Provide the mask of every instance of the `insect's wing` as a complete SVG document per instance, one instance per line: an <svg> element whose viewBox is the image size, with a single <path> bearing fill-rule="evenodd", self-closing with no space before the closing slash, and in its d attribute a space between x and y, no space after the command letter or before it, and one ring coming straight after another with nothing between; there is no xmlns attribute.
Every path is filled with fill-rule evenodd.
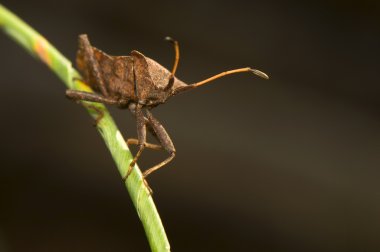
<svg viewBox="0 0 380 252"><path fill-rule="evenodd" d="M125 99L123 100L135 99L134 81L133 70L133 59L129 56L110 56L106 54L97 48L93 47L95 57L99 64L102 75L104 81L107 85L110 95L118 99Z"/></svg>
<svg viewBox="0 0 380 252"><path fill-rule="evenodd" d="M88 67L88 61L89 63L88 57L84 56L89 54L89 52L88 48L91 48L91 46L86 35L80 35L78 39L78 49L76 57L76 63L77 67L83 76L84 80L88 83L90 82L90 75Z"/></svg>
<svg viewBox="0 0 380 252"><path fill-rule="evenodd" d="M107 90L105 86L102 74L98 59L95 56L94 50L89 41L87 35L84 34L79 36L79 46L76 59L77 66L83 76L85 82L91 86L94 90L100 92L105 96L109 96Z"/></svg>
<svg viewBox="0 0 380 252"><path fill-rule="evenodd" d="M126 100L133 99L134 95L133 76L132 72L133 64L131 57L127 56L111 56L96 48L91 45L86 35L79 35L79 48L77 54L77 66L83 75L85 82L89 84L95 91L100 92L103 96Z"/></svg>

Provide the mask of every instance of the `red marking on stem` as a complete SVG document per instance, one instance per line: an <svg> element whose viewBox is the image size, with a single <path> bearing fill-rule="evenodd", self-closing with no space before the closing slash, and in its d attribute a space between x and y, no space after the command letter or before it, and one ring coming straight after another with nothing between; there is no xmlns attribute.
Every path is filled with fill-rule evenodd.
<svg viewBox="0 0 380 252"><path fill-rule="evenodd" d="M36 39L36 40L33 47L35 52L36 52L40 59L49 66L51 66L52 62L52 61L47 50L48 44L48 43L44 38L40 37Z"/></svg>

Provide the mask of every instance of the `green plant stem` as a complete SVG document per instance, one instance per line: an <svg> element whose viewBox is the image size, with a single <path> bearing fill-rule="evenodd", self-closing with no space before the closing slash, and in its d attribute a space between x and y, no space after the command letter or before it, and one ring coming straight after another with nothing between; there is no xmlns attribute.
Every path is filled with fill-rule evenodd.
<svg viewBox="0 0 380 252"><path fill-rule="evenodd" d="M79 74L72 66L71 62L67 59L45 39L32 28L0 4L0 28L18 43L27 50L30 54L39 58L65 83L68 88L77 90L90 91L92 90L80 81L73 79L80 78ZM158 213L151 196L143 181L141 172L136 165L125 183L139 217L142 222L152 251L170 251L170 246L165 231ZM133 157L127 146L125 141L106 108L102 104L87 102L82 103L93 118L98 118L100 110L104 115L97 125L97 128L105 142L112 156L121 175L125 175Z"/></svg>

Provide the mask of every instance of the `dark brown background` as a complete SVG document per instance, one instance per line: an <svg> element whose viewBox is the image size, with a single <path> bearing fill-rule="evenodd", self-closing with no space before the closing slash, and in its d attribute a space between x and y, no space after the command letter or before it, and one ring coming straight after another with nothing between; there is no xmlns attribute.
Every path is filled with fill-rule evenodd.
<svg viewBox="0 0 380 252"><path fill-rule="evenodd" d="M181 54L178 77L191 83L230 68L252 66L266 71L272 77L268 82L247 74L232 76L175 98L153 111L170 133L178 151L175 161L149 178L157 205L174 251L380 251L380 82L379 73L380 43L379 28L380 14L378 1L246 1L95 1L66 0L62 1L26 1L2 0L3 4L15 12L45 36L70 59L74 59L78 34L88 33L93 44L111 54L126 55L133 49L137 49L168 67L172 67L173 49L162 39L168 35L180 40ZM0 33L0 110L1 114L0 223L0 251L149 251L143 230L111 157L86 112L79 106L64 97L65 88L56 76L7 37ZM136 136L134 122L128 112L111 109L125 136ZM164 158L165 154L145 152L139 166L145 169Z"/></svg>

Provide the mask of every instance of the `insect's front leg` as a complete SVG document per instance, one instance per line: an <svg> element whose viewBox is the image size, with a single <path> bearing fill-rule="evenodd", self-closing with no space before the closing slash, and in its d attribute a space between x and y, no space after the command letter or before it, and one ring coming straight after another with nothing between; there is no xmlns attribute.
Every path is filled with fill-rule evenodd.
<svg viewBox="0 0 380 252"><path fill-rule="evenodd" d="M134 113L136 117L137 125L138 145L139 149L137 153L132 161L129 166L127 173L123 178L124 182L126 180L132 171L133 168L143 151L145 147L146 143L146 120L143 113L142 106L138 104L135 109Z"/></svg>
<svg viewBox="0 0 380 252"><path fill-rule="evenodd" d="M143 173L144 178L145 178L150 174L155 171L159 169L171 161L175 156L176 151L173 143L170 137L160 122L154 117L150 111L147 111L147 117L149 121L149 124L152 128L154 130L155 136L160 143L162 147L166 151L169 153L169 157L163 161L158 164L147 170Z"/></svg>

